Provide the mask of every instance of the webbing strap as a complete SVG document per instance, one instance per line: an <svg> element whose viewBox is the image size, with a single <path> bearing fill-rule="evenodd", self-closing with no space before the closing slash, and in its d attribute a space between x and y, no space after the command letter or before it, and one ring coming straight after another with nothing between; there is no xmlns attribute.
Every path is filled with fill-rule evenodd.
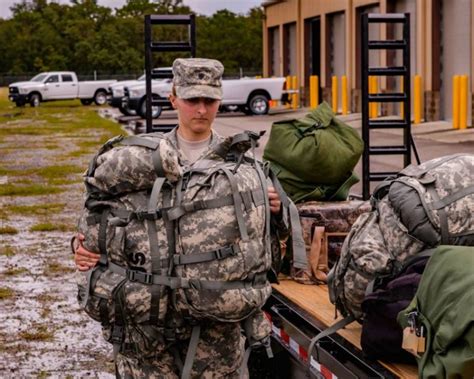
<svg viewBox="0 0 474 379"><path fill-rule="evenodd" d="M98 237L98 242L100 255L99 262L102 266L107 264L107 238L106 240L107 234L107 226L108 218L110 211L109 209L106 209L102 212L99 226Z"/></svg>
<svg viewBox="0 0 474 379"><path fill-rule="evenodd" d="M161 269L160 252L158 246L157 230L155 220L146 220L151 257L151 269L153 274L161 274ZM158 321L160 301L160 296L161 292L159 287L155 286L151 288L150 323L154 324ZM161 190L165 181L165 178L160 177L155 180L148 204L148 213L155 212L157 207Z"/></svg>
<svg viewBox="0 0 474 379"><path fill-rule="evenodd" d="M216 260L220 260L228 257L237 255L240 251L240 248L238 244L228 246L215 250L206 252L187 255L174 254L173 261L175 265L180 265L200 263L210 261Z"/></svg>
<svg viewBox="0 0 474 379"><path fill-rule="evenodd" d="M248 241L249 238L246 225L244 220L242 207L243 203L242 199L239 193L238 188L237 182L233 174L226 168L222 167L221 170L227 177L229 181L231 187L232 195L234 202L234 207L237 221L242 241Z"/></svg>
<svg viewBox="0 0 474 379"><path fill-rule="evenodd" d="M167 211L169 221L170 220L175 220L187 213L205 209L213 209L234 204L234 194L213 199L197 200L183 203L179 206L173 207ZM250 203L252 200L256 207L264 203L263 195L260 190L254 190L252 191L239 192L246 209L248 211L251 207Z"/></svg>
<svg viewBox="0 0 474 379"><path fill-rule="evenodd" d="M444 208L439 208L438 211L439 218L440 224L441 240L441 244L446 245L450 244L449 243L449 238L450 236L448 222L448 217L446 212ZM429 185L431 186L427 186L427 190L435 201L435 203L439 201L440 200L438 194L438 193L434 185Z"/></svg>
<svg viewBox="0 0 474 379"><path fill-rule="evenodd" d="M239 371L240 371L239 375L239 379L245 379L248 372L248 368L247 370L248 365L248 361L252 350L251 346L248 346L244 353L243 359Z"/></svg>
<svg viewBox="0 0 474 379"><path fill-rule="evenodd" d="M293 263L294 267L304 269L308 266L307 258L303 236L298 210L293 202L289 199L272 170L269 171L270 178L272 179L273 185L280 197L281 203L288 211L289 221L290 221L293 258L294 262Z"/></svg>
<svg viewBox="0 0 474 379"><path fill-rule="evenodd" d="M153 152L152 156L152 160L156 175L159 177L165 177L165 173L166 174L164 169L162 160L161 156L160 151L161 150L157 149Z"/></svg>
<svg viewBox="0 0 474 379"><path fill-rule="evenodd" d="M434 210L438 210L446 207L452 203L462 198L474 193L474 185L465 188L455 193L445 197L441 199L430 204L429 203L430 208Z"/></svg>
<svg viewBox="0 0 474 379"><path fill-rule="evenodd" d="M417 173L416 177L420 177L422 176L431 170L451 160L459 157L465 155L463 154L456 154L448 156L442 158L435 162L432 162L425 167L422 171ZM414 175L405 174L405 169L400 172L400 173L406 176L412 176Z"/></svg>
<svg viewBox="0 0 474 379"><path fill-rule="evenodd" d="M200 325L193 326L193 328L189 344L182 373L181 379L189 379L190 377L193 364L199 340L200 334Z"/></svg>
<svg viewBox="0 0 474 379"><path fill-rule="evenodd" d="M325 329L314 337L313 339L312 337L308 350L308 369L310 369L311 365L311 360L312 352L316 343L321 339L334 333L338 330L348 325L354 321L355 321L355 319L352 315L350 316L342 319L337 322L331 326Z"/></svg>
<svg viewBox="0 0 474 379"><path fill-rule="evenodd" d="M160 143L159 139L158 141L152 140L138 136L129 136L121 141L122 146L123 145L130 146L137 146L146 147L155 150L157 149Z"/></svg>
<svg viewBox="0 0 474 379"><path fill-rule="evenodd" d="M266 272L256 274L253 280L243 281L217 281L194 279L189 279L163 275L157 275L128 269L111 262L110 261L108 269L117 274L126 277L128 280L137 282L148 285L160 285L169 287L172 289L184 288L183 289L210 290L216 290L247 289L258 288L263 286L267 283L266 276Z"/></svg>

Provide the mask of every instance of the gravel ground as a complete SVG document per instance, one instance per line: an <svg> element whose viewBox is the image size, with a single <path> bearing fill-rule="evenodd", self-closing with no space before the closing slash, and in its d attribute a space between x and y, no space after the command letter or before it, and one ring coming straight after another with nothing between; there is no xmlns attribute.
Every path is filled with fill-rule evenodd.
<svg viewBox="0 0 474 379"><path fill-rule="evenodd" d="M5 103L0 103L0 231L0 332L0 378L61 377L79 377L114 378L111 346L102 339L100 326L80 310L76 298L76 275L69 244L79 212L83 204L82 193L81 173L59 173L57 178L41 176L41 170L50 166L73 166L84 171L90 158L102 140L116 134L117 126L108 126L104 129L102 123L111 123L100 119L93 108L79 107L73 102L69 114L67 106L42 104L37 111L27 107L20 111ZM7 191L10 185L15 188L39 184L40 189L58 188L63 192L31 196L9 195ZM84 128L75 121L85 115L98 124L97 128L91 127ZM31 231L32 226L43 223L52 225L44 231ZM73 154L81 144L90 147L81 154ZM49 211L48 206L57 204L59 211ZM50 128L50 133L42 129L46 124Z"/></svg>

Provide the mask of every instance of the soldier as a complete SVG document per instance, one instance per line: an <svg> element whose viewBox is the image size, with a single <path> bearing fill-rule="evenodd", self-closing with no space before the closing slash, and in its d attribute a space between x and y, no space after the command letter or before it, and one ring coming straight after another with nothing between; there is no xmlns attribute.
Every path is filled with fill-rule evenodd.
<svg viewBox="0 0 474 379"><path fill-rule="evenodd" d="M179 153L179 163L184 167L189 167L211 148L223 140L211 127L222 99L222 85L221 80L224 68L218 60L193 58L195 59L176 59L173 65L173 90L169 100L178 113L178 126L168 134L168 138L175 146ZM201 331L195 356L190 373L191 377L223 377L230 378L239 377L244 354L245 339L242 334L240 323L226 323L209 320L201 325ZM177 378L182 368L191 336L192 326L185 323L177 316L175 325L176 327L175 342L172 349L165 349L153 358L139 359L118 353L116 359L117 377L132 377ZM80 242L85 236L79 235L74 249L76 265L80 271L87 271L97 264L99 255L84 248ZM268 187L268 193L272 215L279 215L281 206L280 198L273 187ZM261 314L257 313L257 320L261 318Z"/></svg>

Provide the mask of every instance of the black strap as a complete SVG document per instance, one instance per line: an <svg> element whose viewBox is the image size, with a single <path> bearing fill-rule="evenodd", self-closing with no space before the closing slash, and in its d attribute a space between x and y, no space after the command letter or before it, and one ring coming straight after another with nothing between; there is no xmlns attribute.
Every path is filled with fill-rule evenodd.
<svg viewBox="0 0 474 379"><path fill-rule="evenodd" d="M216 250L200 253L184 255L175 254L173 258L173 263L176 265L182 265L199 263L211 261L224 259L230 256L235 256L240 252L240 248L238 244L227 246Z"/></svg>

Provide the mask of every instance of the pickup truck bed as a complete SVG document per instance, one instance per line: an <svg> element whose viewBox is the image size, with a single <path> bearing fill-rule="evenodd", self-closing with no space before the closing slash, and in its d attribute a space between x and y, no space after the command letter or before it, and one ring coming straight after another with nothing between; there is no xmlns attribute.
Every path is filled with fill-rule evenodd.
<svg viewBox="0 0 474 379"><path fill-rule="evenodd" d="M273 285L273 293L265 309L272 321L273 341L282 346L292 355L293 361L303 368L307 365L307 353L310 339L326 327L334 324L335 308L329 301L327 286L304 285L288 279L281 279L279 284ZM312 377L318 377L322 374L325 378L376 377L384 378L395 377L410 379L418 378L416 365L398 364L370 361L363 357L360 346L361 325L355 322L333 335L320 340L320 347L312 351L311 368Z"/></svg>

